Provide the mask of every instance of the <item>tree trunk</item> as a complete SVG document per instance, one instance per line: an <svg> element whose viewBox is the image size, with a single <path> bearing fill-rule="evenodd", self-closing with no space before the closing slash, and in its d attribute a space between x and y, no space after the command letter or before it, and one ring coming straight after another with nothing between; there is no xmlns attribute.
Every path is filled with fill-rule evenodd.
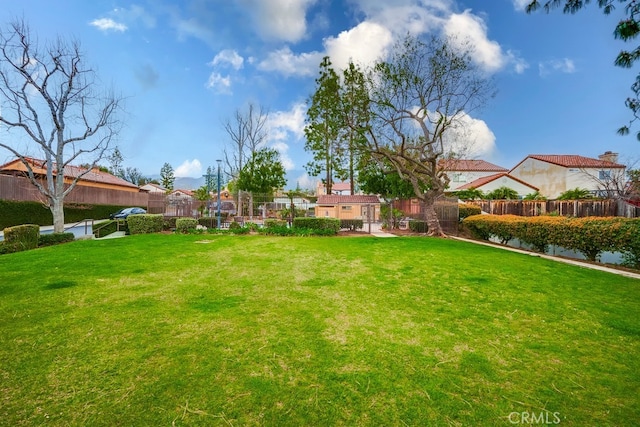
<svg viewBox="0 0 640 427"><path fill-rule="evenodd" d="M254 203L253 192L249 192L249 220L252 221L253 219L253 213Z"/></svg>
<svg viewBox="0 0 640 427"><path fill-rule="evenodd" d="M50 207L53 217L54 233L64 233L64 218L63 201L59 198L53 198L51 201Z"/></svg>
<svg viewBox="0 0 640 427"><path fill-rule="evenodd" d="M435 209L435 199L427 197L424 201L425 216L425 220L427 224L427 235L437 237L446 237L446 235L443 231L440 225Z"/></svg>
<svg viewBox="0 0 640 427"><path fill-rule="evenodd" d="M236 215L242 217L244 213L243 210L243 202L242 198L243 198L242 192L243 194L242 190L238 190L238 197L237 210Z"/></svg>

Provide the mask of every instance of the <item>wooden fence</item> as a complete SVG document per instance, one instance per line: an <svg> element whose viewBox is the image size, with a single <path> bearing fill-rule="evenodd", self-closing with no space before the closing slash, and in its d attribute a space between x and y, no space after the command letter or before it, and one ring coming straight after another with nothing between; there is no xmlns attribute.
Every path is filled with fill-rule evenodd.
<svg viewBox="0 0 640 427"><path fill-rule="evenodd" d="M131 192L83 186L76 186L65 198L65 203L88 204L123 206L137 206L145 208L150 213L164 213L166 204L166 197L164 194L140 192ZM30 181L28 178L18 176L4 175L0 175L0 200L27 201L34 201L45 202L44 197Z"/></svg>
<svg viewBox="0 0 640 427"><path fill-rule="evenodd" d="M467 201L467 203L479 206L483 212L498 215L537 216L541 215L554 214L564 216L582 217L595 216L617 216L634 218L640 216L640 207L632 205L621 200L607 199L585 200L563 201L554 200L548 201L499 200L489 200Z"/></svg>

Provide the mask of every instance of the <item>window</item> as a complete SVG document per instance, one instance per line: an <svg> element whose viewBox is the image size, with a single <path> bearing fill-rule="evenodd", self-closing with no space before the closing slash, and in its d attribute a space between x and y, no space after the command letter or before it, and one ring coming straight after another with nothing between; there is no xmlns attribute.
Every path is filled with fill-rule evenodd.
<svg viewBox="0 0 640 427"><path fill-rule="evenodd" d="M600 170L598 176L599 179L602 180L610 180L611 178L611 172L606 170Z"/></svg>
<svg viewBox="0 0 640 427"><path fill-rule="evenodd" d="M350 211L352 210L352 206L348 205L344 205L346 206L341 206L342 211Z"/></svg>
<svg viewBox="0 0 640 427"><path fill-rule="evenodd" d="M454 173L453 176L453 182L466 182L466 177L464 174L460 173Z"/></svg>

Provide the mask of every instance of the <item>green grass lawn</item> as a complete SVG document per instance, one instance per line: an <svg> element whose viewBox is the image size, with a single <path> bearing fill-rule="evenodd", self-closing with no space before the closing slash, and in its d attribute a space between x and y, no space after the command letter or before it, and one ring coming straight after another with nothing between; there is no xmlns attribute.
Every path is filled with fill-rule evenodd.
<svg viewBox="0 0 640 427"><path fill-rule="evenodd" d="M640 281L459 241L424 238L300 238L206 235L147 235L100 241L83 241L0 257L0 425L114 426L253 425L297 426L360 425L508 426L532 421L563 426L632 426L640 423Z"/></svg>

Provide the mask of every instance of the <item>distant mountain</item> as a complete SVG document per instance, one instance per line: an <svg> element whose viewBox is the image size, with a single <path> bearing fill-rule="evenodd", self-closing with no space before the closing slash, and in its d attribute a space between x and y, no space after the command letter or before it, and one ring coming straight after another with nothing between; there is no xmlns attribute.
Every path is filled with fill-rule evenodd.
<svg viewBox="0 0 640 427"><path fill-rule="evenodd" d="M175 189L194 190L201 187L205 184L205 178L203 177L198 178L184 177L176 177L174 183L173 188Z"/></svg>

